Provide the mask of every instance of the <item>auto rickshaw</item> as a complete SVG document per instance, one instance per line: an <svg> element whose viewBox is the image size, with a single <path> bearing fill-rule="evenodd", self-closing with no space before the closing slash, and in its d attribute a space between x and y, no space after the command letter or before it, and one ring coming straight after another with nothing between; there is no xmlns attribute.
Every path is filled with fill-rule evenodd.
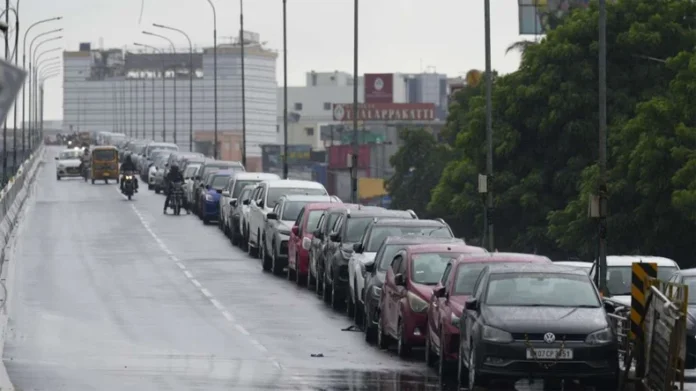
<svg viewBox="0 0 696 391"><path fill-rule="evenodd" d="M105 183L108 183L110 179L115 181L117 184L119 181L119 156L118 149L113 146L95 146L91 153L91 180L93 185L97 179L99 180L103 179Z"/></svg>

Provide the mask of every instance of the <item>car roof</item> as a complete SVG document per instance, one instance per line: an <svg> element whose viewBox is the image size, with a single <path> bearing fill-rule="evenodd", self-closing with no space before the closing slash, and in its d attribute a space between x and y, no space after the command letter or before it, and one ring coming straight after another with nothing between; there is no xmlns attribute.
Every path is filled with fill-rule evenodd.
<svg viewBox="0 0 696 391"><path fill-rule="evenodd" d="M207 160L203 163L207 166L207 165L218 166L231 166L229 167L243 166L241 162L235 161L228 161L218 160L210 159L212 160Z"/></svg>
<svg viewBox="0 0 696 391"><path fill-rule="evenodd" d="M234 174L236 172L232 170L219 170L210 173L211 176L230 176Z"/></svg>
<svg viewBox="0 0 696 391"><path fill-rule="evenodd" d="M417 235L407 235L405 236L389 236L384 240L383 244L394 244L398 245L407 244L427 244L423 242L432 243L447 243L452 244L461 243L465 242L461 239L457 238L445 238L429 236Z"/></svg>
<svg viewBox="0 0 696 391"><path fill-rule="evenodd" d="M552 263L551 259L545 256L533 254L521 253L506 253L494 252L473 256L461 256L457 261L468 262L535 262Z"/></svg>
<svg viewBox="0 0 696 391"><path fill-rule="evenodd" d="M289 201L332 201L336 199L332 196L326 195L301 195L294 194L290 195L285 195L281 197L286 199Z"/></svg>
<svg viewBox="0 0 696 391"><path fill-rule="evenodd" d="M407 251L409 254L413 254L435 252L441 252L451 251L455 253L459 253L464 252L472 254L484 254L488 252L485 249L480 247L467 245L462 242L460 243L426 243L411 245L407 247Z"/></svg>
<svg viewBox="0 0 696 391"><path fill-rule="evenodd" d="M655 263L659 266L667 266L678 267L677 262L671 259L663 257L656 256L628 255L611 255L607 257L607 267L618 266L630 266L634 263Z"/></svg>
<svg viewBox="0 0 696 391"><path fill-rule="evenodd" d="M236 172L235 179L245 180L246 179L257 179L261 181L265 180L280 179L280 177L276 174L270 173L248 172L240 172Z"/></svg>
<svg viewBox="0 0 696 391"><path fill-rule="evenodd" d="M263 181L268 183L268 188L299 188L320 189L324 189L324 186L318 182L306 180L304 180L276 179L278 180L269 180Z"/></svg>
<svg viewBox="0 0 696 391"><path fill-rule="evenodd" d="M337 207L337 205L342 206L349 207L358 206L357 204L353 204L338 202L313 202L305 205L305 211L326 210L331 209Z"/></svg>
<svg viewBox="0 0 696 391"><path fill-rule="evenodd" d="M385 219L380 219L375 222L374 225L379 226L401 226L420 227L424 226L428 227L432 227L447 226L440 221L424 219L426 220L414 219L393 219L387 218Z"/></svg>
<svg viewBox="0 0 696 391"><path fill-rule="evenodd" d="M351 218L356 217L367 217L384 218L388 218L395 219L395 217L405 217L412 218L407 212L395 210L391 210L378 207L360 207L362 208L352 209L349 212Z"/></svg>
<svg viewBox="0 0 696 391"><path fill-rule="evenodd" d="M587 268L591 268L594 264L592 262L580 261L554 261L554 264L559 265L563 265L573 267Z"/></svg>
<svg viewBox="0 0 696 391"><path fill-rule="evenodd" d="M148 147L167 146L174 146L178 147L177 144L164 142L151 142L147 144L148 146Z"/></svg>
<svg viewBox="0 0 696 391"><path fill-rule="evenodd" d="M690 277L692 276L696 276L696 268L692 268L688 269L683 269L677 272L682 276L686 276Z"/></svg>
<svg viewBox="0 0 696 391"><path fill-rule="evenodd" d="M500 263L488 265L490 274L500 274L513 272L516 273L553 273L572 274L586 276L588 275L584 270L567 266L561 266L550 263L515 263L513 262L509 263Z"/></svg>

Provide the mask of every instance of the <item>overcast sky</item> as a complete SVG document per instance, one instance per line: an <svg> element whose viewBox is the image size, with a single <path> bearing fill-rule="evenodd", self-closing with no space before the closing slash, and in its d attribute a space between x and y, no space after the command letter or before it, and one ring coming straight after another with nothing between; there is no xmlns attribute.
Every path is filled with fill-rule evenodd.
<svg viewBox="0 0 696 391"><path fill-rule="evenodd" d="M359 73L396 72L411 73L434 69L452 76L460 75L473 68L483 69L485 64L483 0L360 0ZM212 9L206 0L20 0L21 27L25 28L35 21L59 15L65 17L62 21L34 29L32 34L59 26L64 28L62 47L77 51L79 42L91 42L93 48L98 48L102 40L104 48L119 47L138 41L155 46L164 46L155 38L141 35L142 30L151 28L151 23L161 23L184 29L198 46L212 45ZM353 0L288 0L288 76L290 85L303 85L306 71L352 71L353 41ZM519 55L515 53L505 54L507 45L519 40L517 0L492 0L492 67L503 73L514 71L519 66ZM271 49L282 50L282 0L245 0L245 30L258 32ZM239 0L212 0L217 9L219 42L239 33ZM46 119L62 119L62 78L58 77L46 82ZM171 38L183 48L187 43L184 38L172 33ZM279 57L277 80L282 83L282 63Z"/></svg>

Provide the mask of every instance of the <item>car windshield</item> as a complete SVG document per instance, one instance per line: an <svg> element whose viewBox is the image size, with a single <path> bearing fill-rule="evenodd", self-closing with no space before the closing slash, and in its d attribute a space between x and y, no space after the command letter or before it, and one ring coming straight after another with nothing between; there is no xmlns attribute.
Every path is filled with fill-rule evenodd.
<svg viewBox="0 0 696 391"><path fill-rule="evenodd" d="M221 168L216 166L205 166L203 169L201 174L200 175L203 179L207 174L211 173L216 172L221 170Z"/></svg>
<svg viewBox="0 0 696 391"><path fill-rule="evenodd" d="M434 285L438 283L441 279L444 271L449 261L458 255L449 251L448 253L424 253L414 254L412 257L412 281L419 284Z"/></svg>
<svg viewBox="0 0 696 391"><path fill-rule="evenodd" d="M453 290L455 295L471 295L475 284L482 270L486 267L487 263L463 263L458 266L455 285Z"/></svg>
<svg viewBox="0 0 696 391"><path fill-rule="evenodd" d="M117 159L117 155L118 153L114 150L96 150L92 152L92 158L96 161L108 161L115 160Z"/></svg>
<svg viewBox="0 0 696 391"><path fill-rule="evenodd" d="M607 287L611 295L631 295L632 266L628 265L629 266L611 266L607 267ZM677 271L677 267L663 266L658 266L657 278L663 280L667 280Z"/></svg>
<svg viewBox="0 0 696 391"><path fill-rule="evenodd" d="M59 156L59 160L65 160L78 159L82 156L83 152L80 150L72 150L68 151L60 152Z"/></svg>
<svg viewBox="0 0 696 391"><path fill-rule="evenodd" d="M250 193L251 195L251 190L247 189L245 190L243 190L239 196L239 199L244 200L249 199Z"/></svg>
<svg viewBox="0 0 696 391"><path fill-rule="evenodd" d="M385 238L392 236L422 235L446 238L453 238L449 229L438 229L441 227L425 226L421 227L415 226L396 226L378 226L373 228L366 252L377 252ZM447 228L446 226L442 226L443 228Z"/></svg>
<svg viewBox="0 0 696 391"><path fill-rule="evenodd" d="M523 307L527 306L558 307L588 307L597 308L601 306L592 282L586 275L554 273L521 273L509 273L493 274L490 278L484 303L491 306L508 306Z"/></svg>
<svg viewBox="0 0 696 391"><path fill-rule="evenodd" d="M281 220L288 221L296 221L302 209L308 202L304 201L295 201L293 202L286 202L283 209Z"/></svg>
<svg viewBox="0 0 696 391"><path fill-rule="evenodd" d="M227 175L214 175L210 185L211 188L217 190L222 189L226 186L229 181L230 175L226 174Z"/></svg>
<svg viewBox="0 0 696 391"><path fill-rule="evenodd" d="M396 254L400 249L404 247L404 245L390 244L386 245L380 259L375 261L380 263L378 269L381 271L387 271L392 261Z"/></svg>
<svg viewBox="0 0 696 391"><path fill-rule="evenodd" d="M277 188L271 187L268 191L266 207L270 208L274 207L281 196L286 195L326 195L327 193L325 189L309 188Z"/></svg>
<svg viewBox="0 0 696 391"><path fill-rule="evenodd" d="M198 168L198 166L190 166L185 170L184 175L185 178L189 178L195 175L195 173Z"/></svg>
<svg viewBox="0 0 696 391"><path fill-rule="evenodd" d="M696 304L696 276L688 276L684 277L683 283L688 286L689 297L688 298L688 305L692 305Z"/></svg>
<svg viewBox="0 0 696 391"><path fill-rule="evenodd" d="M319 220L324 212L323 210L312 210L308 215L306 228L307 226L307 231L312 232L316 229L318 224Z"/></svg>
<svg viewBox="0 0 696 391"><path fill-rule="evenodd" d="M362 217L358 218L350 218L347 220L348 224L347 225L345 238L343 238L343 242L354 243L359 242L363 236L370 223L373 221L373 217Z"/></svg>
<svg viewBox="0 0 696 391"><path fill-rule="evenodd" d="M259 182L260 181L254 180L237 180L235 183L232 193L231 197L234 198L238 198L239 195L244 188L248 185L255 184Z"/></svg>
<svg viewBox="0 0 696 391"><path fill-rule="evenodd" d="M152 148L150 151L150 156L152 155L153 151L158 150L178 151L178 147L173 145L154 145L156 146L151 146Z"/></svg>

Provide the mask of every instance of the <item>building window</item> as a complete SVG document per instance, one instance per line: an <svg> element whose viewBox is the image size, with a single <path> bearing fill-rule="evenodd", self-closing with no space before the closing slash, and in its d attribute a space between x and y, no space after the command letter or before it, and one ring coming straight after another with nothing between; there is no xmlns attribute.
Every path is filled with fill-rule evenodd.
<svg viewBox="0 0 696 391"><path fill-rule="evenodd" d="M324 102L324 110L328 110L327 111L331 110L332 106L333 105L329 102Z"/></svg>
<svg viewBox="0 0 696 391"><path fill-rule="evenodd" d="M303 107L302 103L298 103L300 102L294 104L294 109L300 111L301 111Z"/></svg>
<svg viewBox="0 0 696 391"><path fill-rule="evenodd" d="M307 127L306 126L305 131L308 137L309 136L313 136L314 134L314 128L310 127Z"/></svg>

